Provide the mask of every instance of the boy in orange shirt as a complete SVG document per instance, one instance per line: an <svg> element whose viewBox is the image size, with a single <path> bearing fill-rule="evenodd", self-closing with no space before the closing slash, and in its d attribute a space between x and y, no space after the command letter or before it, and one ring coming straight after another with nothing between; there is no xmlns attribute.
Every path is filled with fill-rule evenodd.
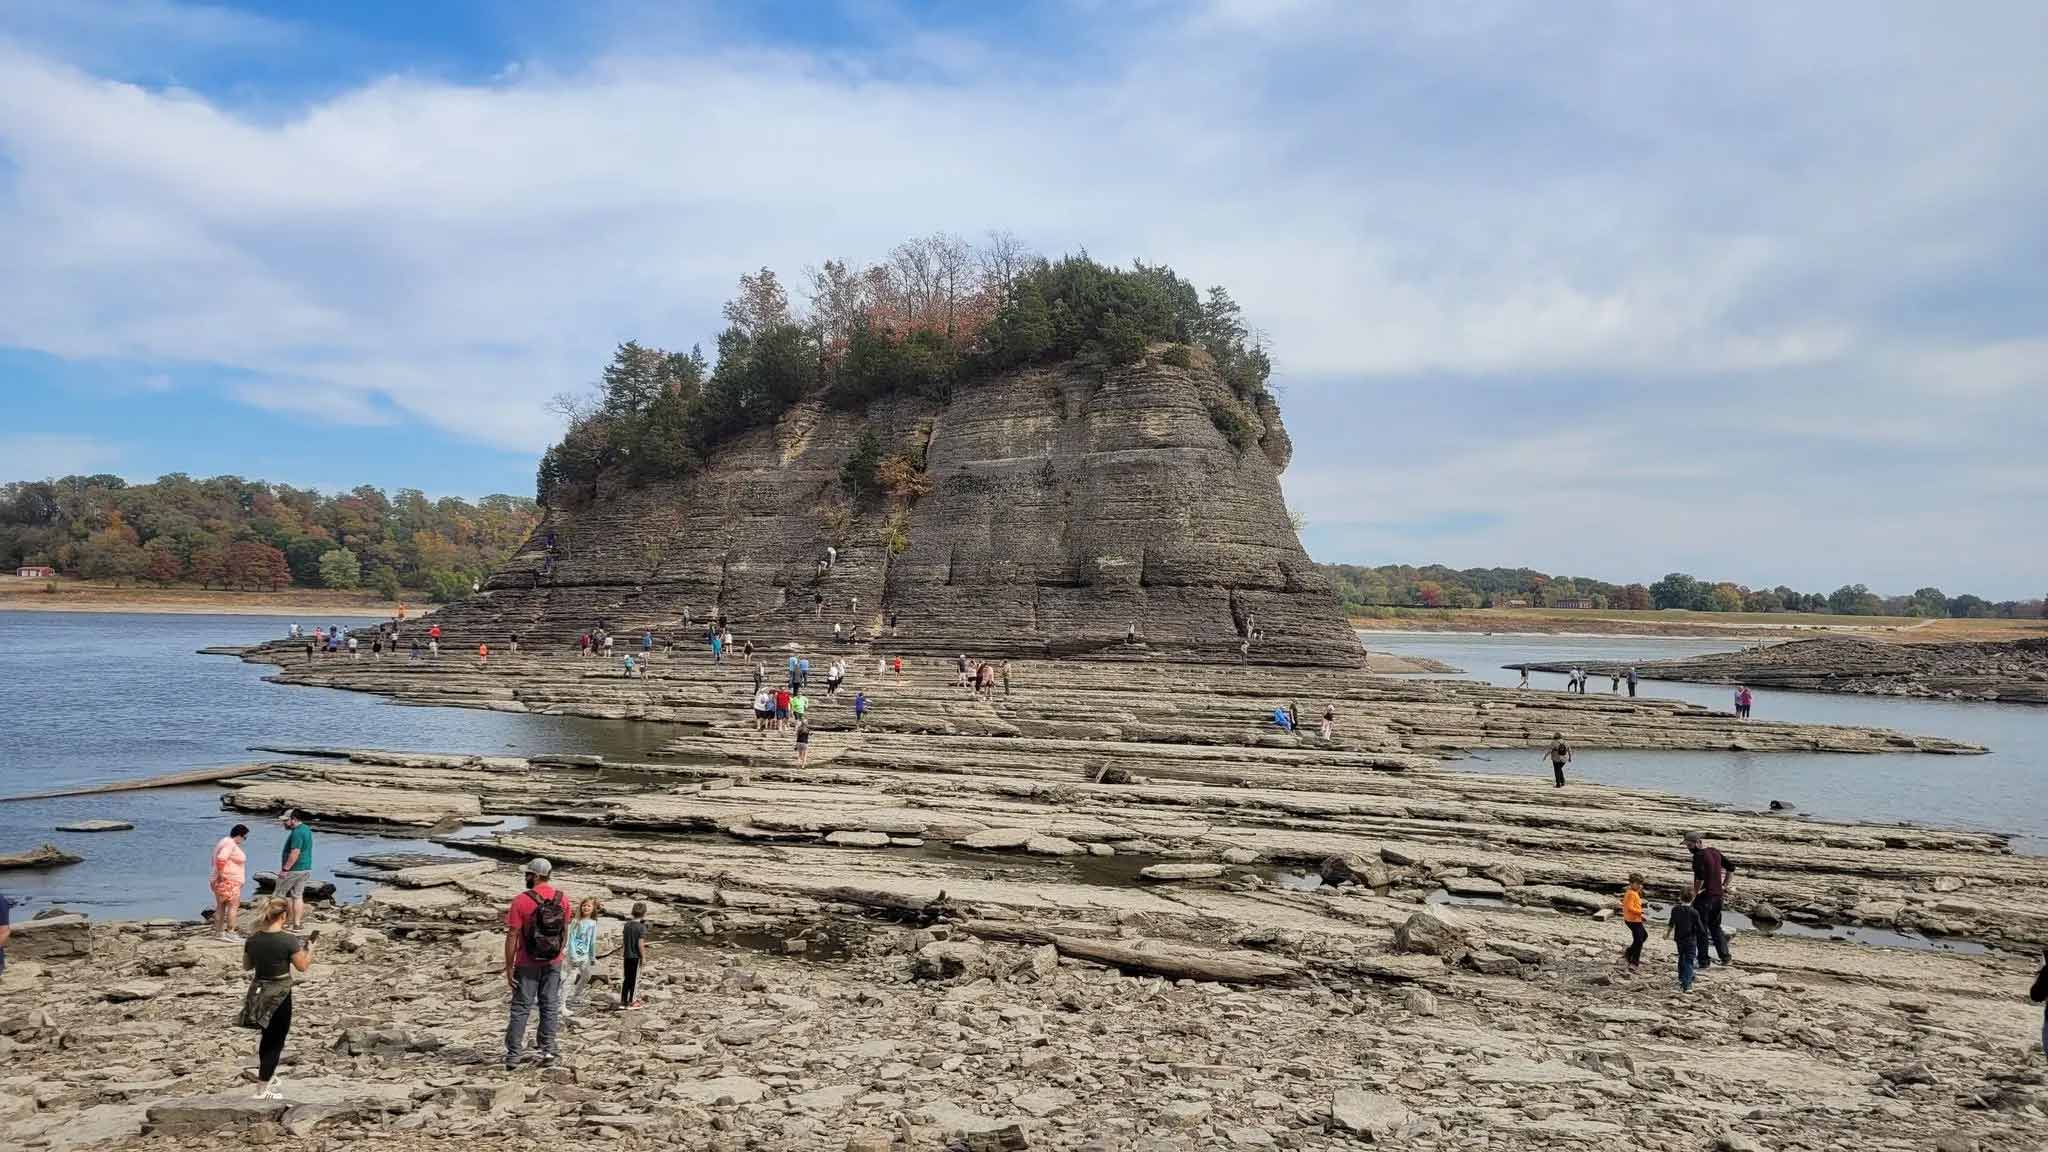
<svg viewBox="0 0 2048 1152"><path fill-rule="evenodd" d="M1642 893L1644 878L1641 873L1630 873L1628 886L1621 897L1620 904L1622 918L1630 933L1631 943L1624 951L1623 956L1632 974L1638 971L1647 934L1644 922L1644 911Z"/></svg>

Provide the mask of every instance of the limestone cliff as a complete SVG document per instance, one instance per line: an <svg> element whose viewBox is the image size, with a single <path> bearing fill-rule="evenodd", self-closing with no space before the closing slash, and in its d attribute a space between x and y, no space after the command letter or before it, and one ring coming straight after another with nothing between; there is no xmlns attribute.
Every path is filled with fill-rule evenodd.
<svg viewBox="0 0 2048 1152"><path fill-rule="evenodd" d="M853 412L824 394L802 402L776 423L725 443L687 483L636 489L607 485L582 505L552 509L527 547L487 580L483 594L441 612L439 620L454 639L567 638L602 621L621 634L652 627L665 636L684 619L721 611L738 635L762 642L830 643L835 621L854 636L884 635L897 620L891 652L1034 656L1072 654L1232 658L1244 633L1256 632L1251 657L1265 663L1350 664L1361 650L1289 523L1277 477L1292 450L1271 401L1246 404L1205 367L1174 368L1155 359L1104 375L1072 366L1022 371L962 387L949 403L894 396ZM838 477L865 424L884 448L921 460L931 490L913 503L848 504ZM1249 432L1234 445L1221 430L1233 411ZM1127 651L1122 638L1134 624L1142 646ZM838 550L830 572L817 568L828 547Z"/></svg>

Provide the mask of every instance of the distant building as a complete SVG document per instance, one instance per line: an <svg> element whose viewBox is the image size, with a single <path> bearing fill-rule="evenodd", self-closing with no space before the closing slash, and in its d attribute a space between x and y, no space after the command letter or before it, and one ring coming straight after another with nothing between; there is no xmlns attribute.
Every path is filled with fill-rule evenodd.
<svg viewBox="0 0 2048 1152"><path fill-rule="evenodd" d="M1595 599L1584 597L1559 599L1553 606L1562 609L1590 610L1597 607Z"/></svg>
<svg viewBox="0 0 2048 1152"><path fill-rule="evenodd" d="M17 569L16 575L20 578L42 579L55 578L56 570L49 566L22 566Z"/></svg>
<svg viewBox="0 0 2048 1152"><path fill-rule="evenodd" d="M1495 607L1504 608L1526 608L1531 606L1529 600L1521 598L1496 599Z"/></svg>

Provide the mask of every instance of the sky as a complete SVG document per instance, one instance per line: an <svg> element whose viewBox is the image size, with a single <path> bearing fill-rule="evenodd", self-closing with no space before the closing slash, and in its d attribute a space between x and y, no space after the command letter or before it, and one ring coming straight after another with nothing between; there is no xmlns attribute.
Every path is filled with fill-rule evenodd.
<svg viewBox="0 0 2048 1152"><path fill-rule="evenodd" d="M1041 252L1168 263L1198 284L1225 284L1268 340L1295 457L1283 485L1319 561L1517 566L1624 581L1680 570L1757 585L2040 596L2048 545L2033 516L2048 488L2048 6L2036 2L1747 4L1071 0L1034 6L852 0L727 6L601 1L198 5L166 0L0 0L0 475L229 473L331 489L369 483L447 494L530 493L537 454L559 430L547 399L588 385L617 341L710 348L737 277L765 265L789 277L824 259L876 260L909 235L1010 230Z"/></svg>

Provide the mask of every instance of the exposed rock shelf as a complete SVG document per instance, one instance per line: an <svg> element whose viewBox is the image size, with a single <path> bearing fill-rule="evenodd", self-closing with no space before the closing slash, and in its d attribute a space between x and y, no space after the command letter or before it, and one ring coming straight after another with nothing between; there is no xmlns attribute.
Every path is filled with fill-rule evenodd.
<svg viewBox="0 0 2048 1152"><path fill-rule="evenodd" d="M1640 675L1652 679L1750 685L1754 688L2043 704L2048 704L2048 638L2001 642L1924 644L1880 642L1856 638L1826 638L1788 642L1677 660L1648 662L1636 666ZM1596 677L1625 673L1627 665L1546 662L1526 665L1533 671L1561 672L1578 665Z"/></svg>

